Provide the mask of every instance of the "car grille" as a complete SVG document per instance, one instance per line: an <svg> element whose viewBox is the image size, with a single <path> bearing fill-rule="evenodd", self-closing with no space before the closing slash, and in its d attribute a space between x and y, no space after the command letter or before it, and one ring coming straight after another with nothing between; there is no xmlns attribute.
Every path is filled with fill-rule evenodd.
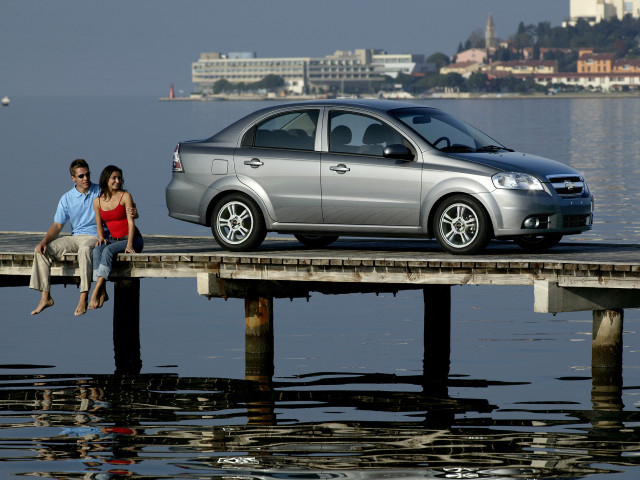
<svg viewBox="0 0 640 480"><path fill-rule="evenodd" d="M589 214L584 214L580 215L569 215L563 216L563 228L568 228L583 227L589 225L588 221L590 218Z"/></svg>
<svg viewBox="0 0 640 480"><path fill-rule="evenodd" d="M582 177L575 175L555 175L547 177L555 191L562 197L570 197L581 196L583 193L585 184Z"/></svg>

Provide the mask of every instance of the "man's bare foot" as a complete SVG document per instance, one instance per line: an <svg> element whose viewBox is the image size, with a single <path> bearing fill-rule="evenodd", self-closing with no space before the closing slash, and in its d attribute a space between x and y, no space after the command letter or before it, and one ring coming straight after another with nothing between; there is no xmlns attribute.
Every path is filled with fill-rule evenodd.
<svg viewBox="0 0 640 480"><path fill-rule="evenodd" d="M41 312L45 309L54 305L54 301L53 298L49 297L47 298L42 298L36 308L31 313L31 315L35 315L40 313Z"/></svg>
<svg viewBox="0 0 640 480"><path fill-rule="evenodd" d="M82 292L80 296L80 299L78 304L74 313L74 316L79 316L85 314L87 310L87 303L88 295L86 292Z"/></svg>

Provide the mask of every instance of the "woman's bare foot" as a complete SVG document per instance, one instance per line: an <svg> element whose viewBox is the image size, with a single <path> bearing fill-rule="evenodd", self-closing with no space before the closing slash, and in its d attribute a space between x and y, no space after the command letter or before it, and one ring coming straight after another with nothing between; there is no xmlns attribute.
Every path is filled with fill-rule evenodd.
<svg viewBox="0 0 640 480"><path fill-rule="evenodd" d="M45 309L54 305L54 301L52 297L48 296L49 297L43 297L40 301L36 308L31 313L31 315L35 315L40 313L41 312Z"/></svg>
<svg viewBox="0 0 640 480"><path fill-rule="evenodd" d="M107 294L106 290L103 290L102 295L99 297L98 302L98 307L96 308L101 308L105 302L109 300L108 294Z"/></svg>
<svg viewBox="0 0 640 480"><path fill-rule="evenodd" d="M109 298L107 294L105 286L99 287L97 285L93 292L88 308L91 310L100 308L103 306L104 302L108 300Z"/></svg>
<svg viewBox="0 0 640 480"><path fill-rule="evenodd" d="M96 309L101 307L101 305L99 305L99 300L96 294L96 292L94 292L88 305L88 309L91 310Z"/></svg>

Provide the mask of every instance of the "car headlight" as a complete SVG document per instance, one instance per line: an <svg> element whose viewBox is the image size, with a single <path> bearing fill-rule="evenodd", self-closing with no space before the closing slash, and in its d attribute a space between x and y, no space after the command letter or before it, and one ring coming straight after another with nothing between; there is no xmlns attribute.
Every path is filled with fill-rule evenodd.
<svg viewBox="0 0 640 480"><path fill-rule="evenodd" d="M533 176L525 173L513 172L502 172L492 176L492 180L495 187L501 189L539 190L543 190L543 186L539 180Z"/></svg>

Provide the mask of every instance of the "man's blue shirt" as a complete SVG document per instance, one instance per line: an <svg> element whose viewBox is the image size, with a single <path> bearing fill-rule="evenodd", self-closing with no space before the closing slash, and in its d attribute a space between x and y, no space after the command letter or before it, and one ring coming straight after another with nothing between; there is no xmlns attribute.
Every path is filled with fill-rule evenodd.
<svg viewBox="0 0 640 480"><path fill-rule="evenodd" d="M97 235L97 230L93 205L93 200L99 196L100 190L98 185L91 183L87 194L83 194L77 190L75 186L61 197L54 218L54 222L65 225L68 220L71 223L72 235Z"/></svg>

